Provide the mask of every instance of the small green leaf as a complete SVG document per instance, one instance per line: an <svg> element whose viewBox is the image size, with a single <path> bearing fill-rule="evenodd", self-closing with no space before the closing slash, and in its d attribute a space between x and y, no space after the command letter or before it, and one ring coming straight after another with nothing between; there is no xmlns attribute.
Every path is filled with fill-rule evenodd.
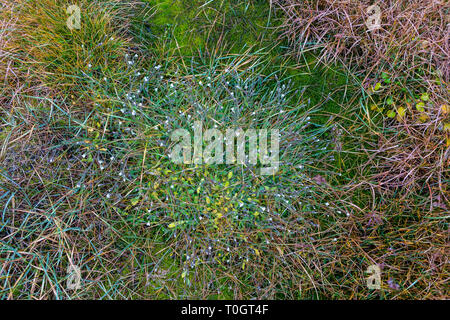
<svg viewBox="0 0 450 320"><path fill-rule="evenodd" d="M450 132L450 123L446 123L445 125L444 123L443 129L444 131L449 132Z"/></svg>
<svg viewBox="0 0 450 320"><path fill-rule="evenodd" d="M174 222L169 224L168 227L168 228L172 229L176 227L185 223L187 221L177 221L179 222Z"/></svg>
<svg viewBox="0 0 450 320"><path fill-rule="evenodd" d="M429 101L429 97L428 93L424 93L422 94L420 99L425 102L428 101Z"/></svg>
<svg viewBox="0 0 450 320"><path fill-rule="evenodd" d="M386 101L386 102L388 105L392 105L394 102L392 97L389 97Z"/></svg>
<svg viewBox="0 0 450 320"><path fill-rule="evenodd" d="M384 72L381 74L381 76L386 84L390 84L391 82L391 80L388 74Z"/></svg>
<svg viewBox="0 0 450 320"><path fill-rule="evenodd" d="M381 89L382 85L379 81L374 87L374 91L379 91L377 90Z"/></svg>
<svg viewBox="0 0 450 320"><path fill-rule="evenodd" d="M394 118L396 114L395 110L390 110L389 112L388 110L387 116L390 118Z"/></svg>
<svg viewBox="0 0 450 320"><path fill-rule="evenodd" d="M371 106L371 110L376 110L378 112L383 112L384 108L380 108L378 105L374 104Z"/></svg>
<svg viewBox="0 0 450 320"><path fill-rule="evenodd" d="M424 106L426 105L422 102L421 102L417 104L416 103L416 108L419 112L423 112L425 111Z"/></svg>
<svg viewBox="0 0 450 320"><path fill-rule="evenodd" d="M404 117L406 113L406 109L403 107L399 107L397 111L399 117L402 118Z"/></svg>

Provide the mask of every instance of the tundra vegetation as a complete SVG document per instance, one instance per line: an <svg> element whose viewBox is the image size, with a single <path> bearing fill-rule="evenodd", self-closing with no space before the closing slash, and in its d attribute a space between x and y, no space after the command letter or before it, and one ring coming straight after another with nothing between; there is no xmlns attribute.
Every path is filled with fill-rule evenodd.
<svg viewBox="0 0 450 320"><path fill-rule="evenodd" d="M3 0L0 6L0 298L7 299L448 299L450 107L449 98L449 1L398 0L381 2L381 28L369 31L366 23L372 1L290 0L139 0ZM260 175L260 163L175 163L169 156L176 143L170 137L175 130L191 130L194 122L201 122L205 130L276 130L279 134L279 168L271 175ZM376 264L381 271L381 289L368 288L366 271ZM80 28L69 28L67 22L75 12L66 10L71 4L80 7ZM79 270L80 285L73 285L73 270Z"/></svg>

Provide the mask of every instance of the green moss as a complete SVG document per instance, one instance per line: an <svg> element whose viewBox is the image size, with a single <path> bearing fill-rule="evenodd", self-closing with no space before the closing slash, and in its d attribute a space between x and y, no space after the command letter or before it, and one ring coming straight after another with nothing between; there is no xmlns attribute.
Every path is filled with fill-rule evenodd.
<svg viewBox="0 0 450 320"><path fill-rule="evenodd" d="M162 48L175 50L182 55L192 55L206 48L212 49L219 45L221 50L237 53L246 48L261 44L261 40L265 38L268 33L266 27L269 9L269 3L265 1L216 1L208 2L197 0L150 0L146 2L156 10L155 14L147 20L146 31L154 41L157 37L169 36L169 41L162 39L164 45L158 45ZM150 50L154 51L155 41L148 42ZM135 28L142 34L142 25ZM142 23L142 19L136 19L137 24Z"/></svg>
<svg viewBox="0 0 450 320"><path fill-rule="evenodd" d="M176 20L179 15L183 12L183 8L181 2L177 0L151 0L147 1L151 6L155 6L157 10L156 14L153 18L153 23L160 26L169 25L173 24Z"/></svg>

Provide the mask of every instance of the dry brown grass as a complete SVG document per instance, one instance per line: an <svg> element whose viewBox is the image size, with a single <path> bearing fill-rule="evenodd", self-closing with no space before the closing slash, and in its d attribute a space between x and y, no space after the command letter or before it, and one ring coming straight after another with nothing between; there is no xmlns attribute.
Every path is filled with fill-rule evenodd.
<svg viewBox="0 0 450 320"><path fill-rule="evenodd" d="M372 1L326 0L309 0L305 1L291 0L275 0L275 4L284 11L286 17L283 36L287 37L294 46L295 50L300 52L307 47L320 48L322 52L322 58L327 61L339 59L351 63L355 63L369 72L390 64L402 66L402 72L408 72L412 68L422 67L427 70L435 69L440 71L445 82L449 80L450 74L449 11L450 7L447 1L434 1L408 0L376 2ZM373 4L378 4L381 9L381 28L370 32L365 24L369 17L366 9Z"/></svg>
<svg viewBox="0 0 450 320"><path fill-rule="evenodd" d="M340 60L360 75L364 95L362 101L366 108L362 112L365 120L374 127L372 134L378 137L371 147L368 166L378 169L374 177L380 189L395 190L402 188L411 193L429 191L430 205L437 196L444 203L448 203L449 197L447 184L449 177L448 167L450 142L447 128L449 119L448 108L450 93L448 86L450 71L450 27L449 14L450 6L447 1L388 1L377 3L370 1L351 1L311 0L307 1L287 0L274 1L286 16L282 35L290 41L294 54L300 54L306 49L320 49L322 60L329 62ZM365 23L368 19L367 8L376 3L381 7L381 28L370 32ZM399 108L405 109L405 116L391 120L385 116L389 109L398 112ZM430 98L425 104L424 112L418 112L416 107L422 93L427 93ZM368 107L374 104L384 108L381 118ZM381 77L381 73L388 74L389 82L384 83ZM375 83L383 84L382 89L374 92ZM393 102L385 105L388 98Z"/></svg>

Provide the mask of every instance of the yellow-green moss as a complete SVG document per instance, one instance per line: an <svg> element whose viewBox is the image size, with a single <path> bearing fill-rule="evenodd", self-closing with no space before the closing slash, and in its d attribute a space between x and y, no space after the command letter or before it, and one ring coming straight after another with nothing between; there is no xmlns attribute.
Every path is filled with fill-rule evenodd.
<svg viewBox="0 0 450 320"><path fill-rule="evenodd" d="M183 55L190 55L195 53L199 50L203 50L207 47L213 49L219 42L221 49L233 52L239 52L244 48L259 45L266 32L267 14L270 10L269 5L266 1L236 1L232 0L226 1L215 1L207 3L197 0L148 0L147 2L156 9L156 13L152 16L150 23L156 33L162 34L167 30L171 38L168 48L175 49Z"/></svg>

